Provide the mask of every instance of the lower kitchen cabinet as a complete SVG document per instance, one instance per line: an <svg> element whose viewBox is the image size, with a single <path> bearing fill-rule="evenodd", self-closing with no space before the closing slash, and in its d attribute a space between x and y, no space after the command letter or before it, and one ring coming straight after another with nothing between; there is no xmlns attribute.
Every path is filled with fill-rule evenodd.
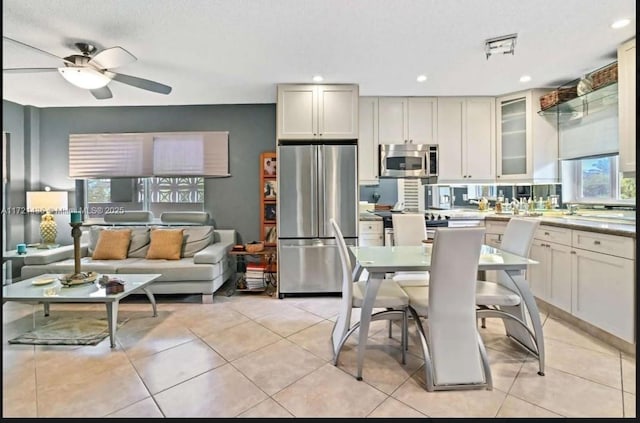
<svg viewBox="0 0 640 423"><path fill-rule="evenodd" d="M634 308L634 265L633 260L583 250L575 249L572 265L572 314L581 319L586 321L631 343L635 343Z"/></svg>
<svg viewBox="0 0 640 423"><path fill-rule="evenodd" d="M636 301L635 278L635 242L633 238L554 226L540 225L536 232L530 251L530 258L539 264L530 265L527 271L527 279L535 297L588 323L630 343L635 343L635 305ZM499 247L506 224L502 222L486 221L485 244ZM488 279L492 281L490 272L486 272Z"/></svg>
<svg viewBox="0 0 640 423"><path fill-rule="evenodd" d="M631 238L574 230L573 235L572 278L572 314L630 343L635 343L635 309L636 293L634 240Z"/></svg>
<svg viewBox="0 0 640 423"><path fill-rule="evenodd" d="M530 258L539 262L538 264L530 265L528 269L528 280L532 291L535 296L567 312L571 313L572 297L572 283L571 276L572 272L571 251L571 246L554 243L549 243L543 240L534 239L530 252Z"/></svg>
<svg viewBox="0 0 640 423"><path fill-rule="evenodd" d="M378 221L360 221L359 225L358 246L384 246L384 233L383 224L382 220Z"/></svg>

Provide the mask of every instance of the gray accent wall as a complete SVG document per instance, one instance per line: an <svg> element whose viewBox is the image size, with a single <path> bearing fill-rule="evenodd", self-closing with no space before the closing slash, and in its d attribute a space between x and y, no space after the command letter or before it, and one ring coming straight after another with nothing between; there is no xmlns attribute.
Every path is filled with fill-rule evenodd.
<svg viewBox="0 0 640 423"><path fill-rule="evenodd" d="M205 209L212 217L215 226L222 229L235 229L238 233L240 244L260 239L260 212L259 203L262 190L260 183L260 153L276 150L275 130L276 116L276 104L163 106L54 108L36 108L3 101L3 129L11 134L12 144L11 163L19 162L32 163L35 169L31 172L12 166L12 177L15 172L24 182L11 187L11 205L18 204L24 205L24 186L42 189L45 185L69 191L70 207L75 207L75 181L68 178L68 138L70 133L168 132L183 131L229 131L229 166L232 177L222 178L206 178L205 183ZM24 242L19 235L12 232L9 242L9 249L17 242ZM26 242L38 242L38 229L32 234L24 234L35 238ZM13 150L14 139L24 147ZM26 125L29 133L24 134Z"/></svg>

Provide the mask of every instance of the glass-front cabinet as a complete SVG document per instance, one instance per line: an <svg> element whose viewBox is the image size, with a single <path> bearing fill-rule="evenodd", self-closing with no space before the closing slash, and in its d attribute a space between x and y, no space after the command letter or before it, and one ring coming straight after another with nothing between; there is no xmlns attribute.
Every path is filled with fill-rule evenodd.
<svg viewBox="0 0 640 423"><path fill-rule="evenodd" d="M503 181L511 183L553 183L558 182L558 140L555 120L538 115L540 109L539 98L550 90L542 89L532 89L498 97L496 101L497 138L496 147L496 181L499 183Z"/></svg>
<svg viewBox="0 0 640 423"><path fill-rule="evenodd" d="M527 174L527 101L526 96L518 96L514 98L504 98L500 99L499 106L500 119L498 133L498 144L497 148L499 160L498 161L497 176L502 179L507 179L514 176L519 177Z"/></svg>

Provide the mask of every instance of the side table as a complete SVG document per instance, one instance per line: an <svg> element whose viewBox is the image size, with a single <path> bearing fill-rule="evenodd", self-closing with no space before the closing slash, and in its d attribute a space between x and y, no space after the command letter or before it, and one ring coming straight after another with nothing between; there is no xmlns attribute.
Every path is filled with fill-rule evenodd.
<svg viewBox="0 0 640 423"><path fill-rule="evenodd" d="M16 250L4 251L2 255L3 271L3 286L16 282L21 281L21 269L24 264L24 257L29 256L36 256L40 253L47 251L51 251L53 249L41 249L33 247L27 247L27 251L26 254L18 254Z"/></svg>
<svg viewBox="0 0 640 423"><path fill-rule="evenodd" d="M230 251L230 254L237 257L237 275L234 287L234 291L245 292L265 292L270 295L274 295L277 290L277 251L276 247L265 247L265 249L258 252L236 251ZM246 268L249 263L259 263L265 263L265 268L263 276L264 287L258 288L247 288L245 284L245 276Z"/></svg>

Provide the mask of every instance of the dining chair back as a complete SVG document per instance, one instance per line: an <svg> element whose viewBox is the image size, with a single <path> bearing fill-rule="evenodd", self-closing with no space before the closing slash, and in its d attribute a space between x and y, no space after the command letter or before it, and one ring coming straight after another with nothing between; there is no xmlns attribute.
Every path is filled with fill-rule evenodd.
<svg viewBox="0 0 640 423"><path fill-rule="evenodd" d="M427 239L426 223L424 214L414 213L394 213L392 217L394 245L401 246L418 246L422 245L422 241ZM429 272L425 271L403 271L395 273L392 279L402 287L411 286L427 286L429 279Z"/></svg>
<svg viewBox="0 0 640 423"><path fill-rule="evenodd" d="M351 256L339 226L334 219L329 219L335 234L340 258L342 279L342 296L338 315L332 331L332 345L334 356L334 365L337 365L340 352L346 341L355 330L360 326L360 322L351 325L351 312L354 307L358 308L362 307L367 281L355 279L356 274ZM407 326L407 318L408 296L397 284L390 280L384 280L380 287L373 305L374 308L383 308L383 310L372 314L371 321L380 320L402 320L401 340L402 360L403 365L406 360Z"/></svg>
<svg viewBox="0 0 640 423"><path fill-rule="evenodd" d="M476 302L475 291L479 259L485 231L484 227L464 227L460 228L437 228L431 252L430 279L428 288L420 287L404 287L409 297L409 308L416 322L425 361L425 375L427 391L482 388L492 389L492 378L483 342L477 330L475 306ZM420 317L426 317L425 324L421 322Z"/></svg>
<svg viewBox="0 0 640 423"><path fill-rule="evenodd" d="M498 272L496 281L477 281L476 303L478 307L477 315L481 320L481 327L485 327L485 318L490 317L497 317L502 319L507 335L537 357L539 362L539 374L544 376L544 343L542 327L538 309L533 295L522 271L518 272ZM534 237L540 222L536 219L518 218L510 218L502 238L500 250L528 258Z"/></svg>

